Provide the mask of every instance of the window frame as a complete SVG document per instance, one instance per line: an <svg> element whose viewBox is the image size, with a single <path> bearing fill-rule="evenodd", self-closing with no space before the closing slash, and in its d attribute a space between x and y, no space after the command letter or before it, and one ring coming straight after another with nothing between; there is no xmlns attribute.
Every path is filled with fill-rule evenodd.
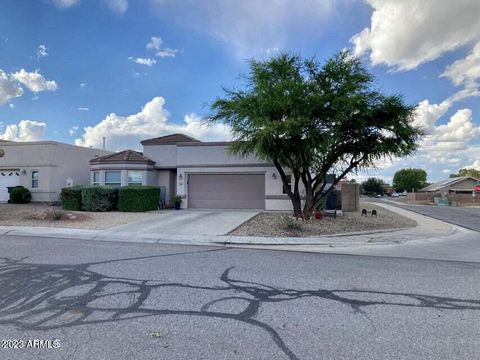
<svg viewBox="0 0 480 360"><path fill-rule="evenodd" d="M291 191L292 185L292 174L287 174L286 176L288 180L287 183ZM283 194L287 195L287 191L286 191L282 180L282 194Z"/></svg>
<svg viewBox="0 0 480 360"><path fill-rule="evenodd" d="M31 187L32 189L36 188L35 189L39 187L39 170L32 170L31 173Z"/></svg>
<svg viewBox="0 0 480 360"><path fill-rule="evenodd" d="M110 171L105 171L105 183L104 181L105 186L120 187L121 187L121 182L122 172L118 170L114 170ZM118 173L119 175L119 181L117 182L108 182L107 179L109 173Z"/></svg>
<svg viewBox="0 0 480 360"><path fill-rule="evenodd" d="M143 171L141 170L128 170L127 173L127 185L130 186L142 186L143 184ZM130 179L130 173L134 173L132 172L140 173L141 178L140 182L131 182Z"/></svg>
<svg viewBox="0 0 480 360"><path fill-rule="evenodd" d="M92 174L92 185L99 186L97 185L101 185L101 172L99 171L93 171ZM95 181L95 177L96 173L98 176L98 181Z"/></svg>

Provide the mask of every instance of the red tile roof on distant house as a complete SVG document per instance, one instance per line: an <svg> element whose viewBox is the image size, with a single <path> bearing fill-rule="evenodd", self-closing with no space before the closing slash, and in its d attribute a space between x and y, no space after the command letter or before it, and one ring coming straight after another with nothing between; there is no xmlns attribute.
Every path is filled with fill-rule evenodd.
<svg viewBox="0 0 480 360"><path fill-rule="evenodd" d="M178 143L187 142L199 142L201 141L194 138L180 133L175 133L177 134L173 134L165 136L148 139L141 141L142 146L143 145L174 145Z"/></svg>
<svg viewBox="0 0 480 360"><path fill-rule="evenodd" d="M89 161L93 164L117 163L116 164L134 163L138 164L139 163L151 164L152 165L156 163L150 159L146 157L140 152L132 150L125 150L123 151L95 158Z"/></svg>

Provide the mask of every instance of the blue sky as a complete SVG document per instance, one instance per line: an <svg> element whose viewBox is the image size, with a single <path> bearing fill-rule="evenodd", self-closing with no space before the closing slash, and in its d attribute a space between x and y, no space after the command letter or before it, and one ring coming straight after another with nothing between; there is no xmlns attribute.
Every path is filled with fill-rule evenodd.
<svg viewBox="0 0 480 360"><path fill-rule="evenodd" d="M0 138L19 141L46 139L88 146L101 146L101 138L105 135L109 149L140 148L139 140L181 131L205 140L218 140L228 138L228 129L221 126L206 129L200 121L208 112L208 104L222 94L221 87L241 86L238 75L248 71L247 59L265 58L279 51L287 51L322 60L345 48L360 56L377 77L377 84L386 93L402 93L408 103L419 105L417 122L431 129L418 154L411 158L382 162L377 169L361 173L356 177L379 176L389 181L396 170L407 165L428 169L430 181L438 180L465 166L480 167L480 138L478 84L480 77L480 45L480 6L477 0L463 0L460 5L440 0L415 1L373 0L247 0L240 2L225 0L33 0L29 1L3 0L0 15Z"/></svg>

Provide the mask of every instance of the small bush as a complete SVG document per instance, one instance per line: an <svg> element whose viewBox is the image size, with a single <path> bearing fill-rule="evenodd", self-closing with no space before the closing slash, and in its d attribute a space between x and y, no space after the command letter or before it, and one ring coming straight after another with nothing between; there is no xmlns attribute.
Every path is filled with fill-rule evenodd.
<svg viewBox="0 0 480 360"><path fill-rule="evenodd" d="M86 186L81 189L81 196L82 210L87 211L98 212L102 212L114 210L117 208L118 198L118 188L107 186Z"/></svg>
<svg viewBox="0 0 480 360"><path fill-rule="evenodd" d="M299 220L297 220L291 217L286 217L284 225L284 229L290 231L295 232L299 232L303 230L302 226L299 222Z"/></svg>
<svg viewBox="0 0 480 360"><path fill-rule="evenodd" d="M9 203L22 204L29 203L31 200L31 192L26 188L22 186L16 186L11 190L10 194L10 198Z"/></svg>
<svg viewBox="0 0 480 360"><path fill-rule="evenodd" d="M82 198L81 191L83 187L81 186L74 186L76 187L62 188L60 196L61 202L63 209L73 211L78 211L82 210Z"/></svg>
<svg viewBox="0 0 480 360"><path fill-rule="evenodd" d="M160 198L160 188L155 186L128 186L122 187L119 191L119 197L118 208L120 211L131 212L142 212L146 211L157 210Z"/></svg>
<svg viewBox="0 0 480 360"><path fill-rule="evenodd" d="M48 208L44 214L43 219L46 220L55 221L59 221L68 219L68 215L65 211L57 209L52 206Z"/></svg>

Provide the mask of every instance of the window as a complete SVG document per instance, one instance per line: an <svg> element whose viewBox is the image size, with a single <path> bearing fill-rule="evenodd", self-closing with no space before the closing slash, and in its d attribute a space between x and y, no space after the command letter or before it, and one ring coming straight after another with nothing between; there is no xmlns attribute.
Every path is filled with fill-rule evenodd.
<svg viewBox="0 0 480 360"><path fill-rule="evenodd" d="M143 181L143 172L141 171L128 171L128 185L142 185Z"/></svg>
<svg viewBox="0 0 480 360"><path fill-rule="evenodd" d="M292 175L286 175L287 179L287 186L290 190L291 189ZM283 190L283 194L287 194L287 192L283 186L282 188Z"/></svg>
<svg viewBox="0 0 480 360"><path fill-rule="evenodd" d="M38 188L39 182L39 171L32 171L31 176L32 174L31 183L31 187L34 188Z"/></svg>
<svg viewBox="0 0 480 360"><path fill-rule="evenodd" d="M100 185L100 172L96 171L94 172L93 173L92 184L95 185Z"/></svg>
<svg viewBox="0 0 480 360"><path fill-rule="evenodd" d="M121 172L119 171L106 171L105 174L105 185L110 186L120 187L121 185Z"/></svg>

